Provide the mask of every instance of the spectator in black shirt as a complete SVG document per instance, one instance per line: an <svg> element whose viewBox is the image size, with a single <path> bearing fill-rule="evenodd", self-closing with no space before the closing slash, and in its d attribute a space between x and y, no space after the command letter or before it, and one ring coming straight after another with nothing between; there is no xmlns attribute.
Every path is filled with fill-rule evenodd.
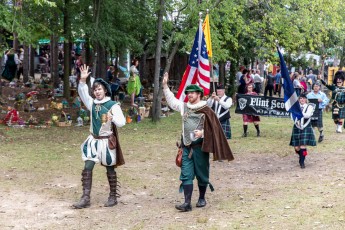
<svg viewBox="0 0 345 230"><path fill-rule="evenodd" d="M273 76L271 71L270 70L267 76L266 75L265 83L265 87L264 94L265 98L267 96L267 92L269 92L269 96L272 97L274 87L274 83L275 77Z"/></svg>

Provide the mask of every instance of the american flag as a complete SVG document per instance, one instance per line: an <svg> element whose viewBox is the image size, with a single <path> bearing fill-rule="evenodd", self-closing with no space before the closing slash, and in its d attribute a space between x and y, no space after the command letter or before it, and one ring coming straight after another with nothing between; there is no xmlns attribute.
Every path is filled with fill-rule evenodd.
<svg viewBox="0 0 345 230"><path fill-rule="evenodd" d="M185 72L182 79L176 98L187 103L188 99L184 92L186 87L191 84L197 84L204 89L204 95L208 95L210 90L210 65L208 57L207 50L204 33L203 32L201 22L199 22L199 27L196 34L192 50L189 58L189 62Z"/></svg>

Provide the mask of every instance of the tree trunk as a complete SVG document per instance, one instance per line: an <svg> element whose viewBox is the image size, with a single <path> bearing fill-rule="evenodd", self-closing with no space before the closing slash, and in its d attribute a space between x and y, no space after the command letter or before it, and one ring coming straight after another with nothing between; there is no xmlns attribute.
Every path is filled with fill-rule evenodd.
<svg viewBox="0 0 345 230"><path fill-rule="evenodd" d="M18 35L16 32L13 32L13 48L16 52L17 51L19 46Z"/></svg>
<svg viewBox="0 0 345 230"><path fill-rule="evenodd" d="M238 71L239 62L239 58L237 58L236 61L232 61L230 66L229 81L227 93L227 95L231 97L235 94L236 90L235 81L236 76L236 72Z"/></svg>
<svg viewBox="0 0 345 230"><path fill-rule="evenodd" d="M223 61L219 62L219 84L223 84L224 86L225 80L225 63L226 62Z"/></svg>
<svg viewBox="0 0 345 230"><path fill-rule="evenodd" d="M161 70L160 72L161 62L161 48L162 44L163 26L163 16L165 9L165 0L160 0L159 2L159 6L157 24L157 36L156 41L155 62L155 66L154 87L153 99L152 116L152 122L156 122L160 120L161 110L161 96L159 96L159 92L161 88L160 81L160 76Z"/></svg>
<svg viewBox="0 0 345 230"><path fill-rule="evenodd" d="M64 61L64 80L63 78L64 86L64 96L67 100L70 98L70 94L69 79L71 68L70 69L71 59L71 27L70 23L69 6L70 0L65 0L64 11Z"/></svg>
<svg viewBox="0 0 345 230"><path fill-rule="evenodd" d="M35 62L34 64L35 58L35 50L32 46L31 44L29 47L29 59L30 57L29 66L29 76L30 76L34 77L35 71Z"/></svg>
<svg viewBox="0 0 345 230"><path fill-rule="evenodd" d="M85 40L85 64L89 66L92 65L92 59L90 47L90 40L91 39L87 38Z"/></svg>
<svg viewBox="0 0 345 230"><path fill-rule="evenodd" d="M29 51L29 47L26 45L25 44L23 48L24 50L24 57L22 65L23 63L23 81L24 83L28 82L29 70L30 66L29 63L30 59L29 61L30 56Z"/></svg>
<svg viewBox="0 0 345 230"><path fill-rule="evenodd" d="M59 37L55 35L52 35L51 38L51 76L54 87L55 88L57 88L59 84L58 64L58 41Z"/></svg>
<svg viewBox="0 0 345 230"><path fill-rule="evenodd" d="M164 73L167 72L169 72L171 65L173 59L179 47L180 43L180 41L177 41L174 45L171 52L168 57L166 61L165 70L164 68Z"/></svg>
<svg viewBox="0 0 345 230"><path fill-rule="evenodd" d="M147 52L149 51L145 50L144 51L140 58L139 69L139 73L140 79L141 81L146 78L146 66Z"/></svg>

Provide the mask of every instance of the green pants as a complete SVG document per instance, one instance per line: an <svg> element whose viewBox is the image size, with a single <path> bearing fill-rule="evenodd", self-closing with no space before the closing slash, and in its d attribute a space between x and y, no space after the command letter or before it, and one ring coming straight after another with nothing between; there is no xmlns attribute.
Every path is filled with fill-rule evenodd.
<svg viewBox="0 0 345 230"><path fill-rule="evenodd" d="M181 182L182 180L182 185L194 184L193 183L193 181L195 177L195 175L198 181L198 185L203 186L207 186L209 183L209 153L201 151L201 146L202 142L200 140L196 140L198 141L192 143L192 145L197 143L196 142L198 142L199 142L197 146L189 148L187 147L183 147L182 164L180 178ZM191 153L191 157L189 158L190 153Z"/></svg>

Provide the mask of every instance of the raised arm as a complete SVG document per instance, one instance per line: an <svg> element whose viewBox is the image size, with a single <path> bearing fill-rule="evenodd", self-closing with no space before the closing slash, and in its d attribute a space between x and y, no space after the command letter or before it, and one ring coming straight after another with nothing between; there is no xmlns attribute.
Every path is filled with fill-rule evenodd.
<svg viewBox="0 0 345 230"><path fill-rule="evenodd" d="M87 109L91 111L93 102L93 98L89 95L89 92L88 87L86 83L86 80L90 73L88 73L89 67L85 65L80 67L80 80L78 88L78 92L81 99L84 104L87 108Z"/></svg>
<svg viewBox="0 0 345 230"><path fill-rule="evenodd" d="M335 86L334 85L330 85L326 84L326 83L322 78L321 80L321 75L318 76L318 80L320 80L323 85L330 90L332 90L332 92L335 88Z"/></svg>
<svg viewBox="0 0 345 230"><path fill-rule="evenodd" d="M180 112L183 110L183 102L182 102L175 98L174 94L171 92L167 84L168 82L169 76L168 78L168 73L165 73L163 79L162 83L163 87L163 92L167 101L168 105L174 110Z"/></svg>

